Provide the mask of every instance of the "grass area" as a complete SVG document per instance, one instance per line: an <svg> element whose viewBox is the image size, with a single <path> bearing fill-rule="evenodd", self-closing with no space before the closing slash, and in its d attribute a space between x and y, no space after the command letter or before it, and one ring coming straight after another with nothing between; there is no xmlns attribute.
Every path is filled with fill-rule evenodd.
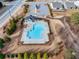
<svg viewBox="0 0 79 59"><path fill-rule="evenodd" d="M70 15L71 21L72 23L78 25L79 23L79 12L75 12L73 13L72 13L71 17Z"/></svg>
<svg viewBox="0 0 79 59"><path fill-rule="evenodd" d="M71 13L79 12L79 9L68 9L68 11L67 9L65 13L66 15L67 16L71 16L73 14Z"/></svg>
<svg viewBox="0 0 79 59"><path fill-rule="evenodd" d="M79 10L78 12L76 11L69 14L71 15L67 17L69 18L66 18L67 22L70 26L70 28L75 35L79 36Z"/></svg>
<svg viewBox="0 0 79 59"><path fill-rule="evenodd" d="M70 49L67 49L65 50L64 59L76 59L76 57L74 49L68 48Z"/></svg>

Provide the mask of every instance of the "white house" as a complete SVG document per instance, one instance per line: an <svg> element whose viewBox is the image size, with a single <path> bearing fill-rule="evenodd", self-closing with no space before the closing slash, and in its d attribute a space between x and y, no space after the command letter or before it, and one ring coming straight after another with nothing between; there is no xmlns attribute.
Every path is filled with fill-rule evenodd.
<svg viewBox="0 0 79 59"><path fill-rule="evenodd" d="M49 4L52 10L55 11L63 11L64 9L64 4L63 6L62 2L53 2Z"/></svg>

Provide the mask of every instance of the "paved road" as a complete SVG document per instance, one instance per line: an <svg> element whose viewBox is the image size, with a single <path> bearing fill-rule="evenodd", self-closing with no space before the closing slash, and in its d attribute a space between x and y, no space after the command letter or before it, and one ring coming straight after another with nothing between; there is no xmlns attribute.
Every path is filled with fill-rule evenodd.
<svg viewBox="0 0 79 59"><path fill-rule="evenodd" d="M4 7L0 9L0 17L2 15L13 6L11 5Z"/></svg>
<svg viewBox="0 0 79 59"><path fill-rule="evenodd" d="M8 22L8 19L10 16L11 15L21 6L23 5L22 0L20 0L16 1L14 4L13 2L14 6L12 7L7 11L0 17L0 27L2 27L6 22L7 20Z"/></svg>

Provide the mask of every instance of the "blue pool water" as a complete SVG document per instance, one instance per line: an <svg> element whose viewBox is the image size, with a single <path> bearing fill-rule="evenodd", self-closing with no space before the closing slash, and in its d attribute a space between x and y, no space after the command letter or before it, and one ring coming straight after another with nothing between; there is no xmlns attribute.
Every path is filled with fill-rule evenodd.
<svg viewBox="0 0 79 59"><path fill-rule="evenodd" d="M28 29L27 35L29 38L30 39L42 39L42 33L43 33L45 29L45 25L44 24L36 23L38 24L33 24L33 25L29 31Z"/></svg>

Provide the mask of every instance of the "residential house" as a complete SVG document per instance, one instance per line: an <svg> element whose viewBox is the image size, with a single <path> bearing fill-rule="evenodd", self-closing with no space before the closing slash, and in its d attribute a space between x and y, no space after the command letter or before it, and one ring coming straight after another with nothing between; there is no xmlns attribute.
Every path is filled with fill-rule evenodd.
<svg viewBox="0 0 79 59"><path fill-rule="evenodd" d="M64 9L64 5L60 2L54 2L50 3L50 6L53 11L63 11Z"/></svg>
<svg viewBox="0 0 79 59"><path fill-rule="evenodd" d="M77 9L78 7L73 3L75 2L65 2L64 7L65 5L65 9Z"/></svg>

